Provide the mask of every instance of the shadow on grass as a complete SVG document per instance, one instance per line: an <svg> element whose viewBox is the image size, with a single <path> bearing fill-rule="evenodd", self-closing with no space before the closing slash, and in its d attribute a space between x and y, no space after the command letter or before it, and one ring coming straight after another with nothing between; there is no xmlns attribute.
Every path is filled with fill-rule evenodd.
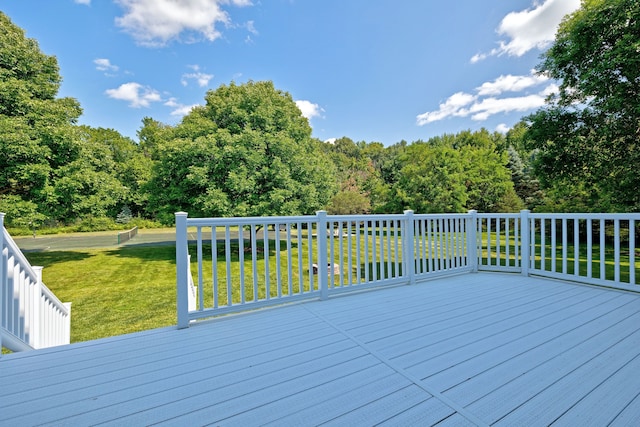
<svg viewBox="0 0 640 427"><path fill-rule="evenodd" d="M96 255L87 252L77 251L31 251L29 252L24 252L25 257L27 258L32 265L37 266L48 267L57 263L66 262L83 261Z"/></svg>

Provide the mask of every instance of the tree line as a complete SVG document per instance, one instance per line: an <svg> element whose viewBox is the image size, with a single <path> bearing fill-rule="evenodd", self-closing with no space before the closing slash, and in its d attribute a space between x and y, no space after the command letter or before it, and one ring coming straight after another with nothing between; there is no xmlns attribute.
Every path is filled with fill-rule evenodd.
<svg viewBox="0 0 640 427"><path fill-rule="evenodd" d="M187 211L193 216L250 216L310 214L322 208L336 214L397 213L409 208L421 213L478 211L505 212L526 208L541 211L637 211L640 207L637 140L640 135L640 5L632 0L585 1L580 9L563 21L553 45L544 55L538 71L558 80L561 89L539 111L525 118L505 134L483 130L447 134L424 141L402 141L387 147L377 142L354 141L345 136L330 143L313 138L311 128L290 95L267 81L223 85L206 93L204 105L196 107L174 127L148 117L143 120L135 141L114 130L78 125L82 109L74 98L57 98L61 78L56 59L41 52L38 45L0 11L0 211L7 213L6 225L16 227L40 227L44 225L83 224L90 228L106 228L135 219L171 225L175 211Z"/></svg>

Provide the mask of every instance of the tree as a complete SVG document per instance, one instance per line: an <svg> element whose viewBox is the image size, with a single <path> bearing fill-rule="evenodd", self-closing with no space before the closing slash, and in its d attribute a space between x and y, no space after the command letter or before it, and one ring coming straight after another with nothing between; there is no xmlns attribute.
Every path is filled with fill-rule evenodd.
<svg viewBox="0 0 640 427"><path fill-rule="evenodd" d="M216 90L207 92L205 106L193 109L172 132L173 137L160 148L160 159L154 167L154 175L148 186L150 194L149 206L161 221L171 222L175 211L185 210L195 215L210 216L257 216L309 214L325 206L335 191L334 169L330 161L320 151L311 137L311 128L289 94L275 89L271 82L250 82L242 85L223 85Z"/></svg>
<svg viewBox="0 0 640 427"><path fill-rule="evenodd" d="M146 207L148 195L142 190L151 177L151 170L153 163L150 157L146 156L141 145L136 144L133 140L122 135L114 129L94 128L87 126L80 126L84 157L92 160L94 170L107 173L120 182L123 190L115 206L109 207L109 216L114 216L125 207L132 209L131 215L141 215Z"/></svg>
<svg viewBox="0 0 640 427"><path fill-rule="evenodd" d="M559 93L550 99L547 106L527 118L530 123L529 136L531 148L537 149L536 173L550 194L557 194L565 200L569 198L580 198L580 204L594 210L637 211L640 207L640 176L637 172L640 156L637 143L640 136L640 37L640 3L635 0L584 0L581 8L563 21L557 33L555 42L546 54L538 68L540 72L560 82Z"/></svg>
<svg viewBox="0 0 640 427"><path fill-rule="evenodd" d="M411 209L419 213L461 212L465 210L465 206L468 197L464 183L463 167L459 151L444 145L435 145L422 142L408 145L400 159L404 165L399 172L399 179L394 185L394 211L400 212L406 209Z"/></svg>
<svg viewBox="0 0 640 427"><path fill-rule="evenodd" d="M13 24L7 16L0 11L0 197L14 196L10 199L18 203L24 202L30 205L28 211L33 211L33 202L38 206L36 215L48 214L48 208L51 204L50 194L56 169L75 160L80 152L75 124L81 113L80 107L76 100L69 98L56 98L61 80L56 58L41 53L37 41L25 37L24 31Z"/></svg>
<svg viewBox="0 0 640 427"><path fill-rule="evenodd" d="M511 173L507 166L509 158L507 152L498 150L498 145L504 145L503 141L504 137L500 134L490 134L486 129L474 132L466 131L461 132L454 137L453 146L460 151L467 196L466 209L473 209L483 212L512 212L520 209L524 206L515 193Z"/></svg>

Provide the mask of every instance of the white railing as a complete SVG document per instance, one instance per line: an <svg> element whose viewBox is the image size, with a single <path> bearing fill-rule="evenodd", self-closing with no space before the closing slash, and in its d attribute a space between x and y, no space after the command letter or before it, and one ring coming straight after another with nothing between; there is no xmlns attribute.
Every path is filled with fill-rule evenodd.
<svg viewBox="0 0 640 427"><path fill-rule="evenodd" d="M640 214L533 214L526 210L512 214L480 214L474 211L464 214L415 214L411 211L395 215L332 216L321 210L314 216L242 218L188 218L186 213L176 213L178 284L178 325L185 328L190 321L210 316L310 298L324 299L333 294L378 286L408 284L431 277L484 270L529 274L638 291L635 254ZM194 309L188 306L190 273L188 235L195 247L195 291L197 298Z"/></svg>
<svg viewBox="0 0 640 427"><path fill-rule="evenodd" d="M42 267L32 267L3 226L4 214L0 213L0 224L2 231L0 238L0 245L2 249L0 263L0 345L13 351L21 351L65 344L70 343L70 324L71 304L61 302L45 285L42 281Z"/></svg>
<svg viewBox="0 0 640 427"><path fill-rule="evenodd" d="M473 270L475 263L466 253L475 240L469 232L472 216L468 214L456 215L414 215L411 211L394 215L334 216L320 210L315 216L240 218L188 218L186 213L176 213L176 223L178 298L178 322L180 327L188 326L189 321L210 316L312 298L325 298L334 294L373 287L412 283L421 278ZM195 311L188 308L189 286L188 241L189 237L195 247L195 283L197 298Z"/></svg>
<svg viewBox="0 0 640 427"><path fill-rule="evenodd" d="M527 241L529 245L528 269L531 274L623 289L638 291L638 278L636 272L637 247L640 222L640 214L533 214L529 215L529 237Z"/></svg>

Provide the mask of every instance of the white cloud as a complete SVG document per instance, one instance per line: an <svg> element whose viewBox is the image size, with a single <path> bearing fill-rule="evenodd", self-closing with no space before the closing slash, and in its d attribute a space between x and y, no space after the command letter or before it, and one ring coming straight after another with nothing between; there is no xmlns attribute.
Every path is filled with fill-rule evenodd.
<svg viewBox="0 0 640 427"><path fill-rule="evenodd" d="M298 107L301 111L303 116L310 120L314 117L321 117L323 110L318 104L311 103L310 101L304 100L297 100L295 102Z"/></svg>
<svg viewBox="0 0 640 427"><path fill-rule="evenodd" d="M471 115L472 120L479 121L483 121L493 115L501 113L506 113L514 111L525 111L541 107L545 102L545 96L541 93L517 97L503 98L486 98L479 102L474 103L467 112Z"/></svg>
<svg viewBox="0 0 640 427"><path fill-rule="evenodd" d="M228 14L220 8L222 4L231 4L235 6L250 6L252 1L246 0L185 0L181 1L171 0L115 0L125 11L123 16L116 18L116 24L132 35L139 45L150 46L162 46L171 40L180 38L181 34L187 32L189 36L188 40L194 41L195 37L203 37L211 42L222 35L216 28L217 24L228 25L232 22Z"/></svg>
<svg viewBox="0 0 640 427"><path fill-rule="evenodd" d="M177 103L177 99L172 97L167 100L163 105L173 108L170 114L172 116L184 116L191 112L194 107L199 106L199 104L185 105L178 102Z"/></svg>
<svg viewBox="0 0 640 427"><path fill-rule="evenodd" d="M503 75L491 82L486 82L477 88L478 95L482 96L487 95L499 95L505 92L519 92L533 86L543 83L549 79L545 76L537 75L532 70L532 74L528 76L523 76Z"/></svg>
<svg viewBox="0 0 640 427"><path fill-rule="evenodd" d="M510 56L521 56L533 49L544 49L554 41L557 29L564 16L573 12L580 7L580 0L546 0L542 2L535 0L532 8L523 11L510 13L503 18L497 30L498 34L507 38L500 41L499 47L492 50L488 53L475 54L471 59L472 64L485 59L489 56L493 56L506 54Z"/></svg>
<svg viewBox="0 0 640 427"><path fill-rule="evenodd" d="M331 144L333 145L337 139L338 138L330 138L323 141L326 143Z"/></svg>
<svg viewBox="0 0 640 427"><path fill-rule="evenodd" d="M132 82L122 84L122 85L115 89L109 89L105 91L106 95L110 98L129 102L129 106L134 108L149 107L152 102L160 102L161 100L160 94L155 90L149 87L146 87L138 83Z"/></svg>
<svg viewBox="0 0 640 427"><path fill-rule="evenodd" d="M77 4L90 5L91 1L92 0L75 0L73 1Z"/></svg>
<svg viewBox="0 0 640 427"><path fill-rule="evenodd" d="M93 61L96 66L96 69L100 71L109 72L115 72L119 70L119 67L110 63L110 60L105 58L98 58Z"/></svg>
<svg viewBox="0 0 640 427"><path fill-rule="evenodd" d="M468 110L464 108L464 107L474 102L477 98L476 96L462 92L458 92L448 98L445 102L440 104L438 110L431 112L427 112L417 116L417 124L420 126L452 116L468 116Z"/></svg>
<svg viewBox="0 0 640 427"><path fill-rule="evenodd" d="M182 75L181 82L183 86L187 86L189 80L195 80L200 87L206 87L214 76L211 74L207 74L200 71L200 67L197 65L192 65L188 67L195 71L192 73L186 73Z"/></svg>
<svg viewBox="0 0 640 427"><path fill-rule="evenodd" d="M460 92L454 94L441 104L437 110L424 113L417 116L417 122L419 126L451 117L469 117L473 120L482 121L493 115L515 111L527 111L543 106L548 95L557 91L557 85L553 83L546 84L544 88L538 88L536 92L513 97L498 97L504 92L520 92L547 83L548 79L542 76L536 76L533 70L529 76L515 76L511 75L501 76L494 80L483 84L475 89L475 94Z"/></svg>
<svg viewBox="0 0 640 427"><path fill-rule="evenodd" d="M501 123L496 127L495 131L501 133L505 134L512 128L503 123Z"/></svg>

